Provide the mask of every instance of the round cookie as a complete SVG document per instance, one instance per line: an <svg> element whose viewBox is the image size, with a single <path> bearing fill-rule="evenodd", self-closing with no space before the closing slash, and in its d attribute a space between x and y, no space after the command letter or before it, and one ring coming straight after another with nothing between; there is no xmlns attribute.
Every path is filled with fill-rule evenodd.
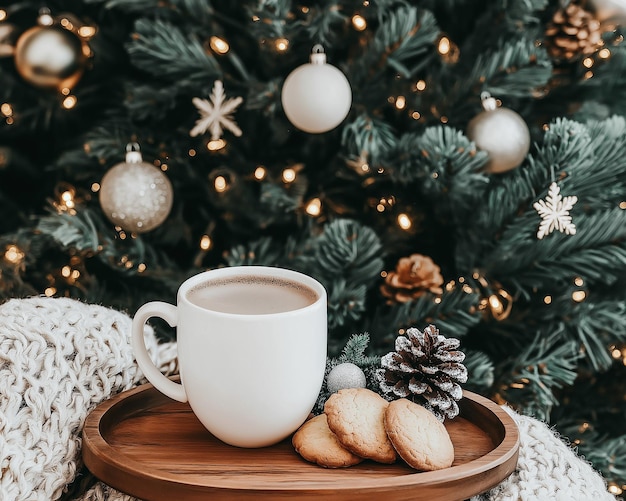
<svg viewBox="0 0 626 501"><path fill-rule="evenodd" d="M331 431L328 426L326 417L323 413L305 422L296 432L292 438L292 444L297 452L306 460L328 468L335 468L352 466L362 462L364 459L353 454L342 446L335 435Z"/></svg>
<svg viewBox="0 0 626 501"><path fill-rule="evenodd" d="M454 459L454 448L447 430L434 414L422 406L403 398L390 403L385 411L384 418L385 429L390 440L398 454L408 465L418 470L431 471L449 467Z"/></svg>
<svg viewBox="0 0 626 501"><path fill-rule="evenodd" d="M325 404L324 411L328 419L328 426L344 447L356 455L382 463L394 463L397 458L396 452L388 438L384 426L384 414L389 403L377 393L365 388L349 388L340 390L329 397Z"/></svg>

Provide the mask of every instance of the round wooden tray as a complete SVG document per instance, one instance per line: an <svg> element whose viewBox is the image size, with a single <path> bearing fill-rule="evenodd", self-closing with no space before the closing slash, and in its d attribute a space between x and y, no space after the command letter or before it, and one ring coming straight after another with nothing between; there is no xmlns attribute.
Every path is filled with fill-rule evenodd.
<svg viewBox="0 0 626 501"><path fill-rule="evenodd" d="M488 399L466 391L460 403L460 416L445 423L455 448L455 460L450 468L432 472L418 472L400 461L391 466L368 461L345 469L326 469L307 462L297 454L288 439L270 448L244 449L227 445L212 436L199 422L188 405L172 401L148 384L122 393L101 404L87 418L83 431L83 459L89 470L102 481L124 492L148 501L246 499L254 497L265 499L308 499L317 498L341 500L355 499L364 500L459 501L485 491L497 484L514 471L518 459L519 434L516 424L506 412Z"/></svg>

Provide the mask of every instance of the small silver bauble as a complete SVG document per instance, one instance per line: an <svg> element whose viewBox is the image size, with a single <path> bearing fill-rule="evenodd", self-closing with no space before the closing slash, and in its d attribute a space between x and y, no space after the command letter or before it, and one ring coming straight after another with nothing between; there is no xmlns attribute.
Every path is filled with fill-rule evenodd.
<svg viewBox="0 0 626 501"><path fill-rule="evenodd" d="M127 149L125 162L120 163L111 168L102 179L99 198L102 209L108 219L116 225L127 231L140 233L149 231L159 226L168 217L173 201L173 193L172 186L168 178L161 170L150 164L143 161L139 151Z"/></svg>
<svg viewBox="0 0 626 501"><path fill-rule="evenodd" d="M527 125L520 115L509 109L497 106L496 100L487 93L483 93L482 99L484 111L480 113L469 122L466 132L467 137L475 143L477 147L489 154L489 161L485 169L492 173L501 173L514 169L520 165L528 153L530 146L530 133Z"/></svg>
<svg viewBox="0 0 626 501"><path fill-rule="evenodd" d="M338 365L333 368L328 375L326 383L329 392L334 393L341 389L352 388L362 388L366 387L366 378L364 372L357 365L347 362Z"/></svg>
<svg viewBox="0 0 626 501"><path fill-rule="evenodd" d="M331 130L341 123L347 115L350 109L352 101L352 94L350 85L345 75L336 67L326 63L326 56L321 45L315 45L309 63L301 65L290 73L283 84L281 99L284 111L290 122L299 129L311 133L321 133Z"/></svg>

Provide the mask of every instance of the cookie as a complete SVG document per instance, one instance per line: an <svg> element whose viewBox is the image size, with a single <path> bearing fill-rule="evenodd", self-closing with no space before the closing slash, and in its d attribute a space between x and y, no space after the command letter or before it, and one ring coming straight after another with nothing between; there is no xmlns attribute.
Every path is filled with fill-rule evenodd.
<svg viewBox="0 0 626 501"><path fill-rule="evenodd" d="M396 452L388 438L384 426L384 414L389 403L377 393L365 388L349 388L340 390L329 397L325 404L324 411L328 419L328 426L344 447L356 455L382 463L394 463L397 458Z"/></svg>
<svg viewBox="0 0 626 501"><path fill-rule="evenodd" d="M388 436L399 456L412 468L425 471L433 471L451 466L454 459L454 448L447 430L434 414L425 408L407 399L399 399L390 403L384 413L384 425Z"/></svg>
<svg viewBox="0 0 626 501"><path fill-rule="evenodd" d="M306 460L328 468L348 467L362 462L363 458L353 454L342 446L335 435L330 430L327 423L327 418L325 414L321 414L310 419L301 426L292 437L292 444L297 452Z"/></svg>

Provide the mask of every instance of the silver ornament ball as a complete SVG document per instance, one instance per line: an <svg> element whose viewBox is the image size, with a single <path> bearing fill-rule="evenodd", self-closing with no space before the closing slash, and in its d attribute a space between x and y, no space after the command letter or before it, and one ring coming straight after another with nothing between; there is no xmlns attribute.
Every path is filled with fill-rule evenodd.
<svg viewBox="0 0 626 501"><path fill-rule="evenodd" d="M108 171L102 179L99 198L102 209L109 220L124 230L139 233L147 232L159 226L168 217L173 201L173 192L171 183L163 172L151 164L141 161L130 161L127 154L127 161L117 164Z"/></svg>
<svg viewBox="0 0 626 501"><path fill-rule="evenodd" d="M361 368L352 363L346 362L347 363L342 363L334 367L327 376L327 389L332 393L334 393L341 389L352 388L362 388L366 387L366 377Z"/></svg>
<svg viewBox="0 0 626 501"><path fill-rule="evenodd" d="M326 63L326 57L321 46L316 45L310 57L310 63L299 66L289 74L283 85L281 96L282 106L287 117L294 126L303 131L310 133L321 133L326 132L334 128L344 120L350 109L352 101L352 94L350 85L346 77L338 68Z"/></svg>
<svg viewBox="0 0 626 501"><path fill-rule="evenodd" d="M60 90L73 88L79 80L84 72L86 66L87 56L84 42L75 34L61 27L55 26L35 26L22 34L16 44L14 58L16 69L23 79L35 86Z"/></svg>
<svg viewBox="0 0 626 501"><path fill-rule="evenodd" d="M502 107L493 109L486 109L471 120L468 125L466 132L467 137L476 144L479 149L487 152L489 156L489 161L485 168L486 171L493 173L500 173L512 170L522 163L530 149L530 134L527 124L519 114L507 108Z"/></svg>

